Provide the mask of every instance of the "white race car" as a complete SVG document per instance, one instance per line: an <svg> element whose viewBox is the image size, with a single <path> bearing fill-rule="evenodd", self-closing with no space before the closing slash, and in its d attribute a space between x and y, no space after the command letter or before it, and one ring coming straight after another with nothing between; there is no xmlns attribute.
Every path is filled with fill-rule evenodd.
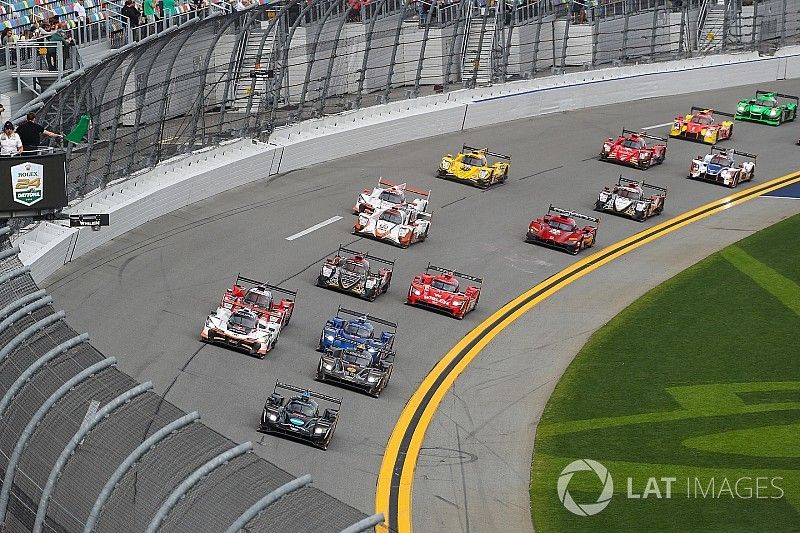
<svg viewBox="0 0 800 533"><path fill-rule="evenodd" d="M387 242L406 248L414 243L423 241L427 238L432 214L418 211L411 206L406 206L401 208L378 209L371 214L361 213L354 225L354 234L368 237Z"/></svg>
<svg viewBox="0 0 800 533"><path fill-rule="evenodd" d="M408 205L421 212L426 212L431 191L412 188L403 183L398 185L379 178L378 186L371 190L365 189L359 196L353 208L353 214L365 213L369 214L379 209L400 208ZM413 199L410 195L418 196Z"/></svg>
<svg viewBox="0 0 800 533"><path fill-rule="evenodd" d="M280 317L266 314L260 316L251 310L243 309L233 311L220 306L214 313L208 316L201 332L201 341L220 344L236 349L242 350L250 354L262 358L274 347L277 342L281 327Z"/></svg>
<svg viewBox="0 0 800 533"><path fill-rule="evenodd" d="M689 170L689 178L715 182L733 188L742 182L753 180L757 155L736 150L719 148L714 146L710 153L704 156L698 156L691 162ZM736 155L749 159L737 164L735 160Z"/></svg>

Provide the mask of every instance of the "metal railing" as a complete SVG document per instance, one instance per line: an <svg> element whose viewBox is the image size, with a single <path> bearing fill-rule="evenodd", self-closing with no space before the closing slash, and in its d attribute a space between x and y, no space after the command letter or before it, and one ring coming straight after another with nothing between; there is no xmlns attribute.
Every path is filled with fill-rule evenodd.
<svg viewBox="0 0 800 533"><path fill-rule="evenodd" d="M564 5L542 0L495 4L497 16L480 37L484 64L491 49L490 74L478 73L474 63L464 62L464 46L474 2L467 0L445 5L427 0L423 7L398 0L372 0L367 7L345 0L324 3L293 1L226 14L212 14L124 50L75 78L57 92L37 99L26 109L40 110L40 121L52 130L69 131L83 114L91 117L91 127L82 143L71 146L68 161L68 187L72 199L169 159L231 139L246 138L266 140L277 126L399 99L462 88L467 85L533 78L573 70L593 69L633 62L654 62L689 57L706 52L691 41L696 38L700 3L696 0L630 0L599 4L594 19L576 25ZM778 0L756 0L754 8L727 15L725 50L759 50L769 46L799 42L800 4ZM354 10L362 16L352 23Z"/></svg>

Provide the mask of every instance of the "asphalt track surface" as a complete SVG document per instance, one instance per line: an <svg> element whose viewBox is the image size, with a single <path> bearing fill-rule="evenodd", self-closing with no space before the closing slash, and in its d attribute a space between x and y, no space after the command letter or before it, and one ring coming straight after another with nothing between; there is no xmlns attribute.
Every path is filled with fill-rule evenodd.
<svg viewBox="0 0 800 533"><path fill-rule="evenodd" d="M620 173L670 188L664 214L644 223L603 215L595 250L731 192L729 188L685 179L691 157L709 150L705 145L672 139L665 163L643 172L597 160L601 142L624 128L637 129L664 123L696 104L732 111L738 99L753 94L755 85L709 93L662 98L539 117L406 144L349 157L241 187L151 221L62 268L43 284L77 330L88 331L97 349L119 358L121 368L140 380L151 379L157 391L182 408L199 410L205 423L237 441L253 440L257 453L295 474L312 473L315 485L369 514L374 511L376 479L387 440L406 401L436 362L471 329L506 302L577 260L568 254L523 242L527 224L553 204L590 214L599 188L615 183ZM535 426L550 390L587 336L641 293L723 245L800 209L794 199L764 198L749 203L764 206L735 232L739 212L747 218L748 204L707 220L705 228L724 233L682 230L662 239L672 248L653 257L646 249L663 246L656 242L604 267L539 306L495 339L460 378L430 428L416 474L413 521L419 531L523 531L531 528L526 488ZM324 321L335 313L339 304L400 323L395 346L399 350L392 380L379 399L312 380L319 356L314 350ZM238 273L299 290L296 311L274 350L263 361L197 340L203 321ZM405 250L353 236L350 209L359 190L375 184L379 175L431 190L432 228L428 240ZM344 398L335 438L326 453L288 440L256 433L263 403L277 379ZM323 258L335 252L340 242L397 261L390 292L371 303L313 286ZM429 262L486 278L478 309L461 321L403 304L409 280ZM759 154L755 185L800 167L797 122L779 128L737 122L733 140L721 144ZM463 141L513 155L509 182L485 192L432 177L442 153L457 151ZM339 214L345 218L288 242L288 237ZM799 94L800 81L773 83L782 93ZM648 130L666 136L666 126Z"/></svg>

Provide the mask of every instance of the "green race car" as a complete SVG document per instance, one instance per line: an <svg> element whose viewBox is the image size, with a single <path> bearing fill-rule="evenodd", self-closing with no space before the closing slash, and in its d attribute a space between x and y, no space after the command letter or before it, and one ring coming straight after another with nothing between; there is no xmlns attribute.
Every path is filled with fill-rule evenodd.
<svg viewBox="0 0 800 533"><path fill-rule="evenodd" d="M757 90L755 98L739 101L734 119L740 120L744 120L763 123L776 126L780 125L785 122L792 121L796 118L798 103L800 103L800 97L773 92ZM779 102L779 98L788 101Z"/></svg>

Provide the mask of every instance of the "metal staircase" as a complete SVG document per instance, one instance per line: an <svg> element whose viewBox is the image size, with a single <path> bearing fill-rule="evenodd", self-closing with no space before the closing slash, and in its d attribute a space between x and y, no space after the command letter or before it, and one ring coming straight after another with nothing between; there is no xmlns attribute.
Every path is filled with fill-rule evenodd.
<svg viewBox="0 0 800 533"><path fill-rule="evenodd" d="M239 71L240 75L236 83L234 110L247 110L249 98L252 94L257 106L257 101L267 93L272 80L263 76L251 77L251 73L272 69L275 39L277 27L274 27L266 39L260 61L258 59L260 44L266 32L266 28L256 26L249 30L246 41Z"/></svg>
<svg viewBox="0 0 800 533"><path fill-rule="evenodd" d="M465 36L462 54L461 76L462 82L471 87L477 85L488 84L492 82L495 55L494 51L496 35L496 15L494 9L484 8L482 14L480 8L472 8L466 22Z"/></svg>
<svg viewBox="0 0 800 533"><path fill-rule="evenodd" d="M725 25L727 21L726 12L727 8L725 0L707 0L703 0L700 7L698 22L698 33L697 37L698 49L704 53L708 53L721 50L723 46L723 41L725 34Z"/></svg>

